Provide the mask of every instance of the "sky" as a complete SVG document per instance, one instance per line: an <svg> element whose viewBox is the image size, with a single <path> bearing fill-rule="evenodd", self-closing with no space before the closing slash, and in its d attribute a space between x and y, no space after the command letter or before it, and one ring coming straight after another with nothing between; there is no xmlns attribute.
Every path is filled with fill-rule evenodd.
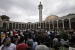
<svg viewBox="0 0 75 50"><path fill-rule="evenodd" d="M0 0L0 15L6 15L10 17L10 21L21 22L38 22L39 20L39 12L38 8L39 2L41 2L43 6L43 8L42 13L43 11L42 16L43 20L45 20L46 17L52 14L52 15L56 15L60 17L64 16L70 13L75 13L75 0Z"/></svg>

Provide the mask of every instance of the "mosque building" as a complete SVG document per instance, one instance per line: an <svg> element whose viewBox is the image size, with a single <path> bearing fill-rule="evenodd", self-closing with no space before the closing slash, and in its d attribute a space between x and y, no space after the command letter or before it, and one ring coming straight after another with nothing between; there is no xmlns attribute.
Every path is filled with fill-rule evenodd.
<svg viewBox="0 0 75 50"><path fill-rule="evenodd" d="M20 22L14 22L9 20L10 18L4 15L0 16L0 28L7 29L40 29L38 28L43 29L49 29L47 30L54 29L66 29L66 30L70 29L74 29L75 31L75 14L69 14L65 16L61 17L59 17L55 15L51 15L47 16L45 20L43 22L42 19L42 14L43 4L42 6L41 1L39 5L38 4L39 14L39 22L32 23L30 22L26 23ZM5 18L2 18L3 17Z"/></svg>

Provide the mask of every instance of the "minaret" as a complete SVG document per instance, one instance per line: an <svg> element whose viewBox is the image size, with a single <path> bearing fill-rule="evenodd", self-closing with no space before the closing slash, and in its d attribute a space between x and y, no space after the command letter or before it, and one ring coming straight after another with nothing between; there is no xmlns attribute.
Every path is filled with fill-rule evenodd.
<svg viewBox="0 0 75 50"><path fill-rule="evenodd" d="M39 14L39 22L42 22L42 14L43 4L42 6L41 1L39 5L38 4Z"/></svg>

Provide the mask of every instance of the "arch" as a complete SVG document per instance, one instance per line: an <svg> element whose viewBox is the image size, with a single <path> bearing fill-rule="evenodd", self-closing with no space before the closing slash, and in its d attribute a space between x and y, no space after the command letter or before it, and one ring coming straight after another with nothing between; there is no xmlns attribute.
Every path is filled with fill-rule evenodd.
<svg viewBox="0 0 75 50"><path fill-rule="evenodd" d="M50 21L50 29L53 29L52 21Z"/></svg>
<svg viewBox="0 0 75 50"><path fill-rule="evenodd" d="M43 29L43 23L41 23L41 29Z"/></svg>
<svg viewBox="0 0 75 50"><path fill-rule="evenodd" d="M26 29L28 29L28 24L26 22Z"/></svg>
<svg viewBox="0 0 75 50"><path fill-rule="evenodd" d="M54 29L57 29L57 21L54 21Z"/></svg>
<svg viewBox="0 0 75 50"><path fill-rule="evenodd" d="M30 29L30 23L28 26L29 28L27 29Z"/></svg>
<svg viewBox="0 0 75 50"><path fill-rule="evenodd" d="M45 28L45 22L43 23L44 25L44 30Z"/></svg>
<svg viewBox="0 0 75 50"><path fill-rule="evenodd" d="M36 29L36 22L35 25L34 23L35 27L34 28Z"/></svg>
<svg viewBox="0 0 75 50"><path fill-rule="evenodd" d="M39 25L38 27L40 27L40 22Z"/></svg>
<svg viewBox="0 0 75 50"><path fill-rule="evenodd" d="M38 23L36 24L37 26L37 30L38 28Z"/></svg>
<svg viewBox="0 0 75 50"><path fill-rule="evenodd" d="M18 23L16 23L16 29L18 29Z"/></svg>
<svg viewBox="0 0 75 50"><path fill-rule="evenodd" d="M41 23L38 23L38 29L42 28L41 27Z"/></svg>
<svg viewBox="0 0 75 50"><path fill-rule="evenodd" d="M19 29L21 29L21 24L19 24Z"/></svg>
<svg viewBox="0 0 75 50"><path fill-rule="evenodd" d="M2 28L3 24L1 17L0 20L0 30Z"/></svg>
<svg viewBox="0 0 75 50"><path fill-rule="evenodd" d="M15 29L15 23L13 23L13 29Z"/></svg>
<svg viewBox="0 0 75 50"><path fill-rule="evenodd" d="M3 24L3 29L7 29L7 23L5 21Z"/></svg>
<svg viewBox="0 0 75 50"><path fill-rule="evenodd" d="M24 29L24 24L22 24L22 29Z"/></svg>
<svg viewBox="0 0 75 50"><path fill-rule="evenodd" d="M46 22L46 29L49 30L49 22Z"/></svg>
<svg viewBox="0 0 75 50"><path fill-rule="evenodd" d="M31 24L31 29L33 29L33 24Z"/></svg>
<svg viewBox="0 0 75 50"><path fill-rule="evenodd" d="M71 28L75 30L75 18L71 18L70 22L71 20Z"/></svg>
<svg viewBox="0 0 75 50"><path fill-rule="evenodd" d="M42 29L44 29L44 22L42 22Z"/></svg>
<svg viewBox="0 0 75 50"><path fill-rule="evenodd" d="M64 29L68 30L69 28L69 19L64 19Z"/></svg>
<svg viewBox="0 0 75 50"><path fill-rule="evenodd" d="M63 25L62 20L58 20L58 27L59 29L63 29Z"/></svg>
<svg viewBox="0 0 75 50"><path fill-rule="evenodd" d="M12 23L9 23L9 29L12 29Z"/></svg>

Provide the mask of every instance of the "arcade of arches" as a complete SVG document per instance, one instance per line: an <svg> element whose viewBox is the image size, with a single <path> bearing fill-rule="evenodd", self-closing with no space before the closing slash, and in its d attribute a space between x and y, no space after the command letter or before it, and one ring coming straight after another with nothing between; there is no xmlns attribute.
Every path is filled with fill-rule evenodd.
<svg viewBox="0 0 75 50"><path fill-rule="evenodd" d="M55 15L50 15L52 16L49 16L45 19L46 20L40 23L39 22L33 23L24 23L18 22L6 21L2 21L3 25L2 27L8 29L40 29L38 28L45 29L67 29L65 30L70 29L74 29L75 31L75 15L71 15L63 17L59 17L61 18L54 16L56 17L51 17ZM48 19L49 18L51 19Z"/></svg>

